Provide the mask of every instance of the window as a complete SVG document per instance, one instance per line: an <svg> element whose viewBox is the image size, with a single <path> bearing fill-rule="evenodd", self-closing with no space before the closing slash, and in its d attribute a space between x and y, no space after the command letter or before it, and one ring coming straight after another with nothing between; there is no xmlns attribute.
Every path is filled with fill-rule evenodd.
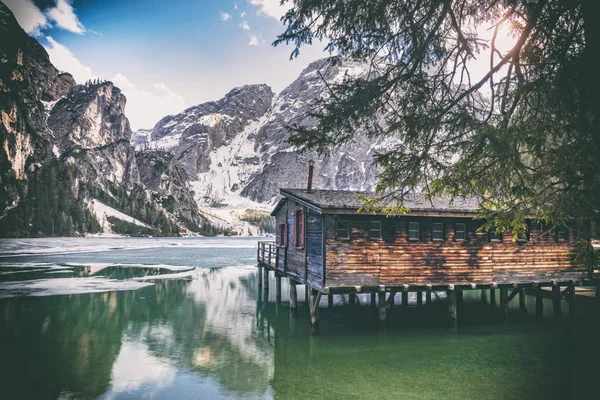
<svg viewBox="0 0 600 400"><path fill-rule="evenodd" d="M569 230L565 227L559 227L558 226L556 236L557 234L557 241L560 242L567 242L569 239Z"/></svg>
<svg viewBox="0 0 600 400"><path fill-rule="evenodd" d="M409 222L408 227L408 239L411 240L419 240L420 238L419 226L419 222Z"/></svg>
<svg viewBox="0 0 600 400"><path fill-rule="evenodd" d="M298 247L304 247L304 210L297 210L295 213L295 246Z"/></svg>
<svg viewBox="0 0 600 400"><path fill-rule="evenodd" d="M369 226L369 238L372 239L380 239L382 236L382 222L380 221L370 221Z"/></svg>
<svg viewBox="0 0 600 400"><path fill-rule="evenodd" d="M455 233L454 237L456 241L461 241L466 240L466 224L464 223L456 223L455 226Z"/></svg>
<svg viewBox="0 0 600 400"><path fill-rule="evenodd" d="M520 242L525 242L529 241L529 227L527 227L525 232L519 233L517 235L517 241Z"/></svg>
<svg viewBox="0 0 600 400"><path fill-rule="evenodd" d="M434 222L432 225L432 240L435 241L442 241L444 240L443 227L443 223L439 222Z"/></svg>
<svg viewBox="0 0 600 400"><path fill-rule="evenodd" d="M279 244L283 246L287 246L287 224L280 224L279 229Z"/></svg>
<svg viewBox="0 0 600 400"><path fill-rule="evenodd" d="M489 238L490 242L502 242L502 234L501 232L497 232L495 229L491 229L489 232Z"/></svg>
<svg viewBox="0 0 600 400"><path fill-rule="evenodd" d="M345 220L339 220L338 222L337 220L336 231L336 235L337 239L350 239L350 234L349 221Z"/></svg>

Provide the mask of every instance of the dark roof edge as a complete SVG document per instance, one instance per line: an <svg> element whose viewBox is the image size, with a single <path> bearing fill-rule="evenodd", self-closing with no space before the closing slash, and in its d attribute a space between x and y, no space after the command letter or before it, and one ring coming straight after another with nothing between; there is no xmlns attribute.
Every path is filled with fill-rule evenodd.
<svg viewBox="0 0 600 400"><path fill-rule="evenodd" d="M285 189L280 189L280 194L297 202L321 214L323 210L319 206L308 200L304 198L291 193ZM278 203L274 212L278 211L280 207Z"/></svg>

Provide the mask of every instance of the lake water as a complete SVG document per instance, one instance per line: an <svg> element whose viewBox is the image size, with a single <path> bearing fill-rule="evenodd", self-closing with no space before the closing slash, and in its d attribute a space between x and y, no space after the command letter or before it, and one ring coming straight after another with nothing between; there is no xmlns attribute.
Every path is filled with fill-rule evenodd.
<svg viewBox="0 0 600 400"><path fill-rule="evenodd" d="M180 239L36 239L0 241L0 399L70 399L89 398L112 399L268 399L272 398L333 399L544 399L597 398L600 327L597 310L581 298L576 319L570 319L567 306L560 321L551 318L537 319L512 309L509 322L502 322L498 310L479 303L479 291L466 294L457 330L449 329L442 323L444 312L443 295L428 307L415 308L413 296L407 309L395 307L388 312L388 325L379 327L367 296L361 297L362 307L345 306L346 298L336 298L335 307L329 311L323 298L319 336L311 336L302 286L298 289L299 305L297 316L291 317L286 303L288 286L284 283L282 305L259 295L255 262L257 238L184 238ZM551 314L550 302L545 304L546 316ZM528 298L528 307L533 310L533 300Z"/></svg>

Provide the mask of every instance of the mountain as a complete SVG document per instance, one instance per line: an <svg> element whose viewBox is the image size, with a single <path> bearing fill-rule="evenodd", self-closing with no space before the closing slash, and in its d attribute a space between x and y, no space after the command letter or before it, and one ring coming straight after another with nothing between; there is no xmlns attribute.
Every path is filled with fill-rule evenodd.
<svg viewBox="0 0 600 400"><path fill-rule="evenodd" d="M359 135L354 143L344 146L331 156L321 157L311 154L300 154L286 141L290 134L289 127L294 124L310 126L316 122L306 115L313 106L316 99L326 95L329 85L341 82L347 74L354 76L366 76L368 69L365 64L337 58L316 61L310 64L292 84L275 96L267 85L250 85L234 89L222 99L192 107L177 115L165 117L152 129L133 133L138 148L162 149L171 153L181 161L189 176L198 204L211 209L222 216L233 210L254 208L267 210L276 200L279 187L302 188L306 186L307 160L312 157L316 162L313 187L327 189L347 189L370 190L374 188L377 171L372 162L374 151L383 149L381 145L374 144L364 135Z"/></svg>
<svg viewBox="0 0 600 400"><path fill-rule="evenodd" d="M44 48L21 29L13 15L0 1L0 143L0 236L43 236L100 233L174 235L190 231L198 233L218 233L198 211L185 171L170 154L137 154L131 144L131 128L125 115L126 97L110 82L95 81L78 86L71 75L60 72L52 65Z"/></svg>

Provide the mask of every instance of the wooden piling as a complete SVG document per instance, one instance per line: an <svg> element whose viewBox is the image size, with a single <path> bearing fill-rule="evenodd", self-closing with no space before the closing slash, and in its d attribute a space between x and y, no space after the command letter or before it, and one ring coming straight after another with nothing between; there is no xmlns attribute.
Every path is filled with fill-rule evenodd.
<svg viewBox="0 0 600 400"><path fill-rule="evenodd" d="M401 295L402 301L402 305L405 309L408 305L408 291L402 291L402 297Z"/></svg>
<svg viewBox="0 0 600 400"><path fill-rule="evenodd" d="M536 308L536 316L538 317L542 317L543 315L543 295L542 288L538 286L539 287L535 287Z"/></svg>
<svg viewBox="0 0 600 400"><path fill-rule="evenodd" d="M297 290L296 283L292 281L290 281L290 312L294 315L297 309Z"/></svg>
<svg viewBox="0 0 600 400"><path fill-rule="evenodd" d="M495 288L491 287L493 288L490 288L490 305L493 307L497 306L496 305L496 299L495 292Z"/></svg>
<svg viewBox="0 0 600 400"><path fill-rule="evenodd" d="M432 301L432 290L430 289L429 288L426 292L426 304L428 304L429 305Z"/></svg>
<svg viewBox="0 0 600 400"><path fill-rule="evenodd" d="M388 298L388 305L390 309L394 307L395 303L395 296L396 292L390 292Z"/></svg>
<svg viewBox="0 0 600 400"><path fill-rule="evenodd" d="M456 295L456 291L452 288L447 290L447 311L449 322L451 326L456 326L457 322L457 316Z"/></svg>
<svg viewBox="0 0 600 400"><path fill-rule="evenodd" d="M503 317L505 319L508 315L508 308L509 310L508 303L508 288L505 286L501 286L500 289L500 305Z"/></svg>
<svg viewBox="0 0 600 400"><path fill-rule="evenodd" d="M575 283L574 281L570 281L568 285L567 299L569 306L569 316L570 318L574 318L576 314L576 292Z"/></svg>
<svg viewBox="0 0 600 400"><path fill-rule="evenodd" d="M421 306L423 302L422 292L421 291L417 291L419 292L416 292L417 298L417 306Z"/></svg>
<svg viewBox="0 0 600 400"><path fill-rule="evenodd" d="M319 317L318 313L319 309L320 294L317 290L311 289L310 292L309 302L310 318L311 334L315 334L319 332Z"/></svg>
<svg viewBox="0 0 600 400"><path fill-rule="evenodd" d="M483 304L487 304L488 301L487 296L487 289L481 289L481 303Z"/></svg>
<svg viewBox="0 0 600 400"><path fill-rule="evenodd" d="M305 304L309 305L308 304L310 303L309 294L309 290L308 285L305 284Z"/></svg>
<svg viewBox="0 0 600 400"><path fill-rule="evenodd" d="M526 300L526 295L525 288L520 288L519 295L519 307L521 311L527 311Z"/></svg>
<svg viewBox="0 0 600 400"><path fill-rule="evenodd" d="M263 286L265 291L268 292L269 286L269 271L266 267L263 275L264 279L264 283Z"/></svg>
<svg viewBox="0 0 600 400"><path fill-rule="evenodd" d="M387 318L386 292L378 292L378 317L380 322L385 322Z"/></svg>
<svg viewBox="0 0 600 400"><path fill-rule="evenodd" d="M350 293L349 296L349 302L350 306L356 306L357 301L355 293Z"/></svg>
<svg viewBox="0 0 600 400"><path fill-rule="evenodd" d="M376 296L377 298L376 292L375 294L374 292L370 294L371 300L371 305L372 307L376 307L377 306L376 302L377 300Z"/></svg>
<svg viewBox="0 0 600 400"><path fill-rule="evenodd" d="M554 316L556 318L560 318L562 313L561 306L561 295L560 286L555 282L553 282L552 291L552 297Z"/></svg>
<svg viewBox="0 0 600 400"><path fill-rule="evenodd" d="M276 274L276 302L277 304L281 303L281 276L280 276Z"/></svg>
<svg viewBox="0 0 600 400"><path fill-rule="evenodd" d="M269 269L265 268L263 276L263 300L264 304L267 304L269 300Z"/></svg>
<svg viewBox="0 0 600 400"><path fill-rule="evenodd" d="M461 307L463 304L464 296L463 298L464 292L463 290L456 290L456 293L457 307Z"/></svg>
<svg viewBox="0 0 600 400"><path fill-rule="evenodd" d="M328 308L331 309L333 308L333 294L329 293L331 294L328 294Z"/></svg>

